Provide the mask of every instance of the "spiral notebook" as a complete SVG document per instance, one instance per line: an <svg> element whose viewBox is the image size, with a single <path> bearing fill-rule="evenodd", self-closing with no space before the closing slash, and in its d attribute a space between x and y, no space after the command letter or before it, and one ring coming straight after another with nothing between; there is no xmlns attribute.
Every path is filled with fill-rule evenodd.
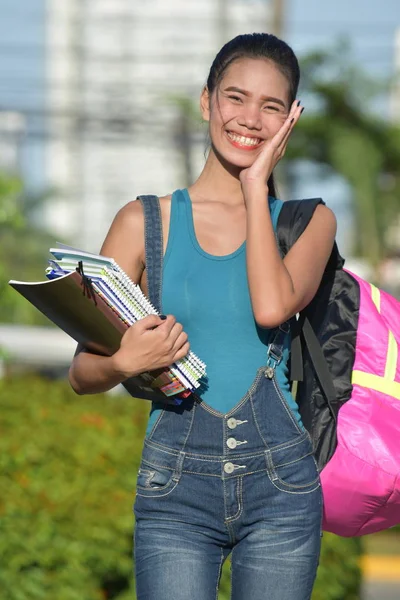
<svg viewBox="0 0 400 600"><path fill-rule="evenodd" d="M51 257L46 273L48 280L43 282L24 282L12 280L8 283L13 287L67 333L90 350L103 354L111 355L118 349L120 340L125 330L140 319L148 315L159 314L141 290L118 265L114 259L90 253L58 243L56 248L50 248ZM140 379L142 390L159 390L165 398L174 399L174 404L179 404L181 399L189 395L200 386L200 380L206 375L206 365L191 350L184 358L166 368L144 373L135 379L137 384ZM153 399L151 393L149 399Z"/></svg>

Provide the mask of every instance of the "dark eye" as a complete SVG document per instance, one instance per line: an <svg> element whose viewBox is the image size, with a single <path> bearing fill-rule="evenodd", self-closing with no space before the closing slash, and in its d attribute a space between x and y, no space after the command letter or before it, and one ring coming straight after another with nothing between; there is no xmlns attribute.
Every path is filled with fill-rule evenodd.
<svg viewBox="0 0 400 600"><path fill-rule="evenodd" d="M243 100L238 96L234 95L230 95L229 98L230 99L234 101L235 102L240 102Z"/></svg>

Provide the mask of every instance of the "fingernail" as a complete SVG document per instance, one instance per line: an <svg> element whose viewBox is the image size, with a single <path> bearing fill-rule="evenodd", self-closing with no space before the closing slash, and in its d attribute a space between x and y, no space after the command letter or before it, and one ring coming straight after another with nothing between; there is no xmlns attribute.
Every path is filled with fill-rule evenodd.
<svg viewBox="0 0 400 600"><path fill-rule="evenodd" d="M297 106L299 106L301 102L300 99L297 103Z"/></svg>
<svg viewBox="0 0 400 600"><path fill-rule="evenodd" d="M302 107L300 114L302 114L304 110L305 107Z"/></svg>
<svg viewBox="0 0 400 600"><path fill-rule="evenodd" d="M159 315L159 318L162 320L166 320L167 318L167 316L163 314Z"/></svg>

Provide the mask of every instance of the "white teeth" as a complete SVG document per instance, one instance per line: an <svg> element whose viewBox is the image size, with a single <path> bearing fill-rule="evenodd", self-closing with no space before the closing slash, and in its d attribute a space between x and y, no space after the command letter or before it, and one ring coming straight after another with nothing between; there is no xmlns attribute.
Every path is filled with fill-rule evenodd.
<svg viewBox="0 0 400 600"><path fill-rule="evenodd" d="M262 140L258 138L251 138L243 136L238 135L231 132L228 132L228 137L234 141L247 146L254 146L259 145Z"/></svg>

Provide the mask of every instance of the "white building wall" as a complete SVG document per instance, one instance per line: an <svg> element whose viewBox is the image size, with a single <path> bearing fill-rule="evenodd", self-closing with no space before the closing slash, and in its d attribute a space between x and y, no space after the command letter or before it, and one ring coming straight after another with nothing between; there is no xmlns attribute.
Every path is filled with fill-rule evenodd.
<svg viewBox="0 0 400 600"><path fill-rule="evenodd" d="M0 111L0 170L8 171L18 173L20 169L20 158L21 142L26 130L26 121L24 116L20 112L4 111Z"/></svg>
<svg viewBox="0 0 400 600"><path fill-rule="evenodd" d="M69 0L65 3L48 0L47 60L49 85L48 100L50 137L47 154L46 167L48 183L59 190L57 198L47 210L47 220L62 238L93 251L98 249L115 214L120 207L140 193L164 194L184 185L181 153L177 146L174 130L179 114L174 97L189 96L196 101L206 80L211 62L222 43L236 34L267 29L269 3L265 0L150 0L139 2L124 0ZM204 163L205 133L194 142L193 157L195 176ZM226 20L221 20L220 10L224 4L227 11Z"/></svg>

